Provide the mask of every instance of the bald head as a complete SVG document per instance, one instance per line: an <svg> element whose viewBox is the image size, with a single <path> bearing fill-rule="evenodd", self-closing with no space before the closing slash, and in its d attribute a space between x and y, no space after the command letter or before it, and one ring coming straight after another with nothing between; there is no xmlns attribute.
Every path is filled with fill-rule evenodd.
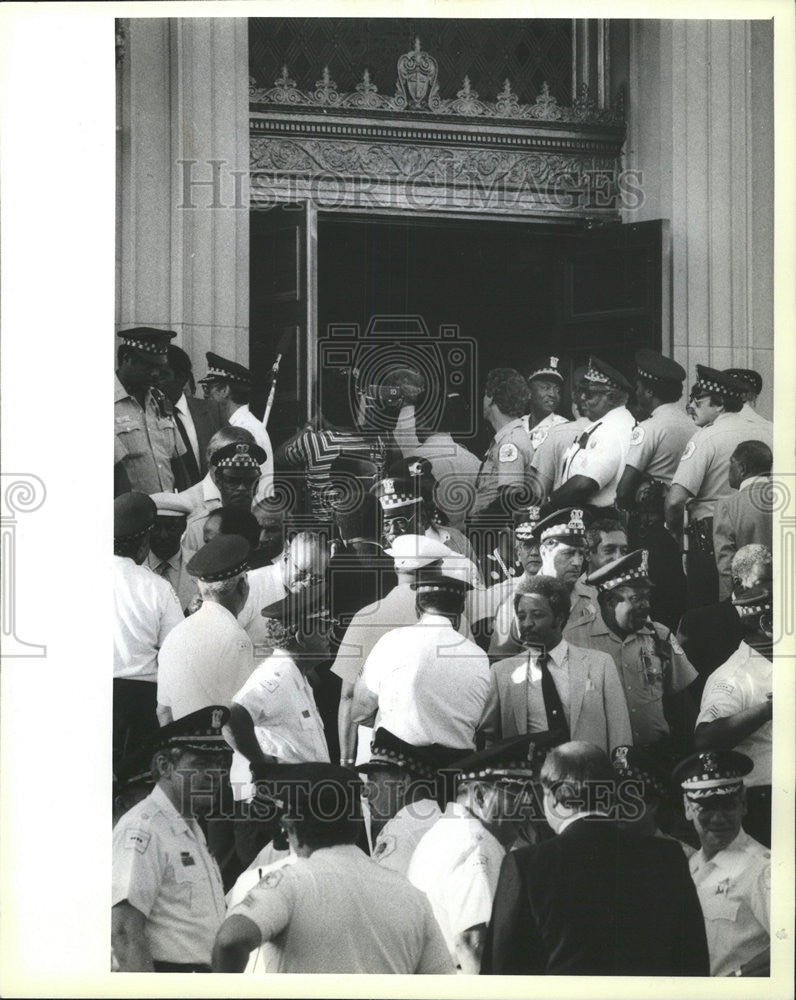
<svg viewBox="0 0 796 1000"><path fill-rule="evenodd" d="M329 543L324 537L304 531L296 534L286 548L283 558L283 581L286 588L292 592L300 591L308 587L324 583L329 559Z"/></svg>

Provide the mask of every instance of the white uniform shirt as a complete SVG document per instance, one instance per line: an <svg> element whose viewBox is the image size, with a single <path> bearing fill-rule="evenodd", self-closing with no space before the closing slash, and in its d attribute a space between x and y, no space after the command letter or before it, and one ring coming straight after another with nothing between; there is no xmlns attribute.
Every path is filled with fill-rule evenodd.
<svg viewBox="0 0 796 1000"><path fill-rule="evenodd" d="M258 742L264 753L275 756L285 763L330 762L323 726L310 685L288 653L276 648L272 654L256 668L231 701L246 709L251 717ZM253 793L248 759L236 749L233 756L230 778L235 799L250 799Z"/></svg>
<svg viewBox="0 0 796 1000"><path fill-rule="evenodd" d="M269 843L257 856L248 869L241 873L234 885L227 894L226 901L229 911L239 905L249 892L258 885L260 881L273 872L295 863L298 856L286 851L275 851ZM270 942L266 942L259 948L254 949L251 953L245 971L247 973L262 973L275 972L278 965L278 949ZM276 860L263 860L272 856L278 856Z"/></svg>
<svg viewBox="0 0 796 1000"><path fill-rule="evenodd" d="M170 585L146 566L138 566L132 558L113 556L114 630L114 678L156 682L158 675L159 651L169 633L185 619L176 594Z"/></svg>
<svg viewBox="0 0 796 1000"><path fill-rule="evenodd" d="M436 801L429 799L419 799L401 808L384 826L377 837L373 848L372 857L375 862L406 877L415 850L421 839L441 817L442 813Z"/></svg>
<svg viewBox="0 0 796 1000"><path fill-rule="evenodd" d="M752 424L762 427L769 435L773 433L773 423L758 413L748 402L744 402L739 415Z"/></svg>
<svg viewBox="0 0 796 1000"><path fill-rule="evenodd" d="M273 495L273 478L274 464L273 451L269 436L262 421L253 416L247 404L243 404L229 418L230 425L244 428L252 434L257 445L266 452L266 461L260 466L261 476L255 495L256 502Z"/></svg>
<svg viewBox="0 0 796 1000"><path fill-rule="evenodd" d="M770 852L741 829L734 842L707 861L701 849L689 858L689 866L704 916L710 960L711 976L728 976L770 946L770 907L771 875Z"/></svg>
<svg viewBox="0 0 796 1000"><path fill-rule="evenodd" d="M681 402L662 403L654 409L650 417L635 426L631 434L629 451L626 464L656 480L670 484L686 446L698 429L687 414Z"/></svg>
<svg viewBox="0 0 796 1000"><path fill-rule="evenodd" d="M146 916L145 934L153 959L178 963L194 963L210 965L212 948L225 914L223 887L217 864L208 851L203 833L197 821L183 818L160 787L156 786L148 796L123 815L113 832L112 906L125 900Z"/></svg>
<svg viewBox="0 0 796 1000"><path fill-rule="evenodd" d="M611 410L601 418L588 424L582 433L569 448L564 459L563 483L577 475L587 476L598 484L599 490L587 501L595 507L608 507L614 505L617 486L625 467L631 436L635 421L631 413L622 405Z"/></svg>
<svg viewBox="0 0 796 1000"><path fill-rule="evenodd" d="M536 449L546 440L551 430L558 425L569 422L566 417L553 413L546 416L537 424L532 429L530 426L530 415L526 415L522 417L523 424L530 437L533 448Z"/></svg>
<svg viewBox="0 0 796 1000"><path fill-rule="evenodd" d="M242 687L254 668L253 651L251 641L232 614L218 603L205 600L200 609L171 632L161 650L158 680L158 704L170 707L174 720L210 705L230 705L233 695Z"/></svg>
<svg viewBox="0 0 796 1000"><path fill-rule="evenodd" d="M742 641L737 649L723 665L715 670L708 678L703 692L697 724L712 722L720 718L726 718L758 705L765 703L767 694L772 691L773 679L773 663ZM746 786L767 785L772 784L772 742L773 722L769 720L733 748L748 756L754 763L753 771L744 778Z"/></svg>
<svg viewBox="0 0 796 1000"><path fill-rule="evenodd" d="M408 876L411 883L426 893L453 960L457 962L455 944L457 936L472 927L489 923L501 865L506 852L497 839L459 803L450 803L442 816L420 841L410 862Z"/></svg>
<svg viewBox="0 0 796 1000"><path fill-rule="evenodd" d="M416 625L392 630L377 641L365 664L360 683L378 699L378 709L374 729L382 726L401 739L416 746L438 743L451 748L474 748L476 727L483 711L489 684L489 663L486 654L474 643L454 631L448 619L440 615L425 613Z"/></svg>
<svg viewBox="0 0 796 1000"><path fill-rule="evenodd" d="M358 847L348 844L315 850L312 855L268 874L231 913L249 918L259 929L263 940L273 943L271 971L289 973L334 973L452 974L454 970L428 902L404 877L372 862Z"/></svg>
<svg viewBox="0 0 796 1000"><path fill-rule="evenodd" d="M281 562L248 571L249 594L245 604L238 616L238 621L256 647L265 641L265 620L260 613L263 609L282 599L288 592L283 584ZM259 649L256 655L261 655Z"/></svg>

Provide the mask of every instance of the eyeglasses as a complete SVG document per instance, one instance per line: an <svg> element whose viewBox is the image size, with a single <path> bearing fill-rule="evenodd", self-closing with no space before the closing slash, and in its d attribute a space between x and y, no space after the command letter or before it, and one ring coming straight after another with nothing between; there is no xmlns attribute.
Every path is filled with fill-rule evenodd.
<svg viewBox="0 0 796 1000"><path fill-rule="evenodd" d="M743 800L740 795L736 795L719 796L713 797L708 800L697 801L689 799L691 806L696 813L700 815L710 812L720 811L723 812L733 812L741 808L743 804Z"/></svg>

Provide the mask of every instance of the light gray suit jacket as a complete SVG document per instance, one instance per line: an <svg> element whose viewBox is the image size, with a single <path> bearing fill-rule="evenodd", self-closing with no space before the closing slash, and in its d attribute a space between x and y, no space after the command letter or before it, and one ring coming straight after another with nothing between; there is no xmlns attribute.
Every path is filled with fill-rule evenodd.
<svg viewBox="0 0 796 1000"><path fill-rule="evenodd" d="M563 706L569 713L571 739L589 742L609 753L618 745L631 745L633 741L626 699L614 662L608 654L567 644L570 690L569 706ZM498 661L492 666L488 696L478 729L486 738L487 744L527 733L527 652Z"/></svg>

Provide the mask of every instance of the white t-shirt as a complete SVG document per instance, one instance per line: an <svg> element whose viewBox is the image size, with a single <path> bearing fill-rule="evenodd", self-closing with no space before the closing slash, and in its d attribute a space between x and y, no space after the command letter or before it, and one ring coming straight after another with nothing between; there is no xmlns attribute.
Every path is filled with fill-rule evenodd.
<svg viewBox="0 0 796 1000"><path fill-rule="evenodd" d="M707 723L734 715L749 708L763 704L773 685L773 663L742 641L739 647L723 665L715 670L708 678L703 692L699 714L696 725ZM748 756L754 763L753 771L743 779L747 786L772 784L772 741L773 723L769 720L733 748Z"/></svg>
<svg viewBox="0 0 796 1000"><path fill-rule="evenodd" d="M256 736L263 753L279 758L283 763L330 762L323 726L310 685L287 652L276 648L272 654L256 668L231 701L246 709L253 721ZM235 799L250 799L253 793L248 758L235 750L230 773L230 779Z"/></svg>
<svg viewBox="0 0 796 1000"><path fill-rule="evenodd" d="M444 616L425 613L416 625L392 630L379 639L366 661L360 682L379 702L374 730L382 726L401 739L416 746L438 743L447 747L468 749L475 747L475 729L481 717L489 686L489 663L487 655L474 643L456 632Z"/></svg>
<svg viewBox="0 0 796 1000"><path fill-rule="evenodd" d="M138 566L132 558L113 556L114 630L114 678L156 682L158 675L159 651L169 633L185 619L176 593L167 581L153 572L146 566Z"/></svg>

